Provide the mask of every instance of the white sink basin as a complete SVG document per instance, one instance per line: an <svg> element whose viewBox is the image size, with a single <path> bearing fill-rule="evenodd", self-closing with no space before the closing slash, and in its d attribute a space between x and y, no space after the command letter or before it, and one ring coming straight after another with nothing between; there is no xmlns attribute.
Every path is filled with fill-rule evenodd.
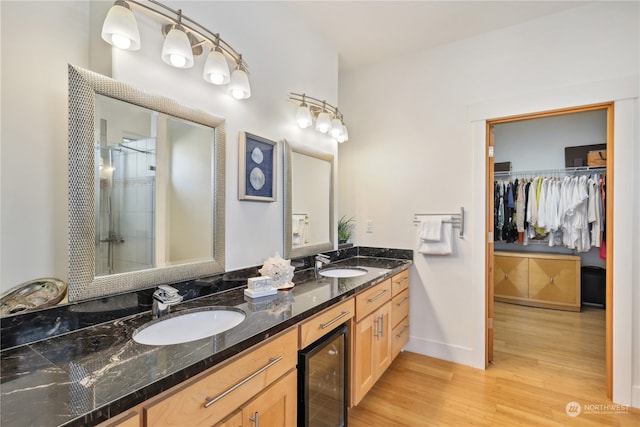
<svg viewBox="0 0 640 427"><path fill-rule="evenodd" d="M327 277L336 278L348 278L357 277L366 274L367 270L362 268L354 267L349 267L345 268L331 268L319 271L320 275Z"/></svg>
<svg viewBox="0 0 640 427"><path fill-rule="evenodd" d="M245 319L246 315L242 310L229 307L207 307L178 313L147 323L136 330L133 334L133 340L141 344L154 345L167 345L184 343L216 335L237 326Z"/></svg>

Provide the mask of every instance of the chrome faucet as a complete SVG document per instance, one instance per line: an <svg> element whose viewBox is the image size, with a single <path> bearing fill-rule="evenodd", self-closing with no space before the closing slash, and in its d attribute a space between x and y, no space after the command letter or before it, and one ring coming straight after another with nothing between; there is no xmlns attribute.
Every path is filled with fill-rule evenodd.
<svg viewBox="0 0 640 427"><path fill-rule="evenodd" d="M322 254L318 254L315 258L315 269L316 277L319 270L325 265L330 263L331 259L326 255Z"/></svg>
<svg viewBox="0 0 640 427"><path fill-rule="evenodd" d="M153 295L152 315L154 319L167 315L170 311L170 307L183 301L183 296L179 294L177 289L167 285L160 285Z"/></svg>

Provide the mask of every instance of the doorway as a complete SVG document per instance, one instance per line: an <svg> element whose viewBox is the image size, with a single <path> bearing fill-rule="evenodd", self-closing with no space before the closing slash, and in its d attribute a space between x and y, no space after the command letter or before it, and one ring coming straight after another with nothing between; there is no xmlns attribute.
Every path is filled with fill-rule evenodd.
<svg viewBox="0 0 640 427"><path fill-rule="evenodd" d="M486 308L485 352L486 368L493 359L494 329L494 271L495 267L494 262L495 239L494 210L495 205L493 191L487 191L494 188L495 172L494 152L495 148L495 127L501 124L526 121L535 119L555 117L572 114L594 111L603 111L606 115L606 148L607 152L606 163L607 178L606 183L606 203L603 207L607 219L604 233L607 238L606 251L606 273L605 340L605 363L607 396L611 399L613 386L613 348L612 335L613 327L612 323L613 315L612 296L613 258L613 154L613 102L593 105L493 119L486 122L486 169L487 173L486 178L487 197L486 204L487 210L486 214L487 222L486 226L487 236L485 247L486 251L486 267L485 288Z"/></svg>

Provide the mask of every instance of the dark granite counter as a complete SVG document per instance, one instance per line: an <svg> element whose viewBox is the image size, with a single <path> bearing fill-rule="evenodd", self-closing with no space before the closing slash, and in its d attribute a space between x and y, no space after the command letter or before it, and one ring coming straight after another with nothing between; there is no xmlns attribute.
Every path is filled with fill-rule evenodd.
<svg viewBox="0 0 640 427"><path fill-rule="evenodd" d="M359 266L369 270L365 275L352 278L315 278L313 271L308 269L296 274L296 285L291 291L280 291L275 295L252 300L243 295L244 286L189 300L173 308L173 312L199 307L214 306L230 306L239 308L246 313L246 318L240 325L215 336L188 343L164 346L153 346L138 344L131 338L135 329L151 320L151 313L147 311L27 344L13 347L1 352L0 399L0 426L86 426L95 425L168 389L326 308L409 267L411 261L405 259L375 258L358 256L336 262L334 266Z"/></svg>

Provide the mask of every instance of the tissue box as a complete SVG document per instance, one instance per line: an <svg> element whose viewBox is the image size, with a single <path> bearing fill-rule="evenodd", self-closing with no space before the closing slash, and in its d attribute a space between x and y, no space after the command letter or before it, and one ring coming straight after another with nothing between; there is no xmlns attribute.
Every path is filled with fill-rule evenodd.
<svg viewBox="0 0 640 427"><path fill-rule="evenodd" d="M247 282L249 288L244 290L245 295L251 298L256 298L271 295L277 294L277 289L273 288L271 278L267 276L262 276L260 277L249 278Z"/></svg>

